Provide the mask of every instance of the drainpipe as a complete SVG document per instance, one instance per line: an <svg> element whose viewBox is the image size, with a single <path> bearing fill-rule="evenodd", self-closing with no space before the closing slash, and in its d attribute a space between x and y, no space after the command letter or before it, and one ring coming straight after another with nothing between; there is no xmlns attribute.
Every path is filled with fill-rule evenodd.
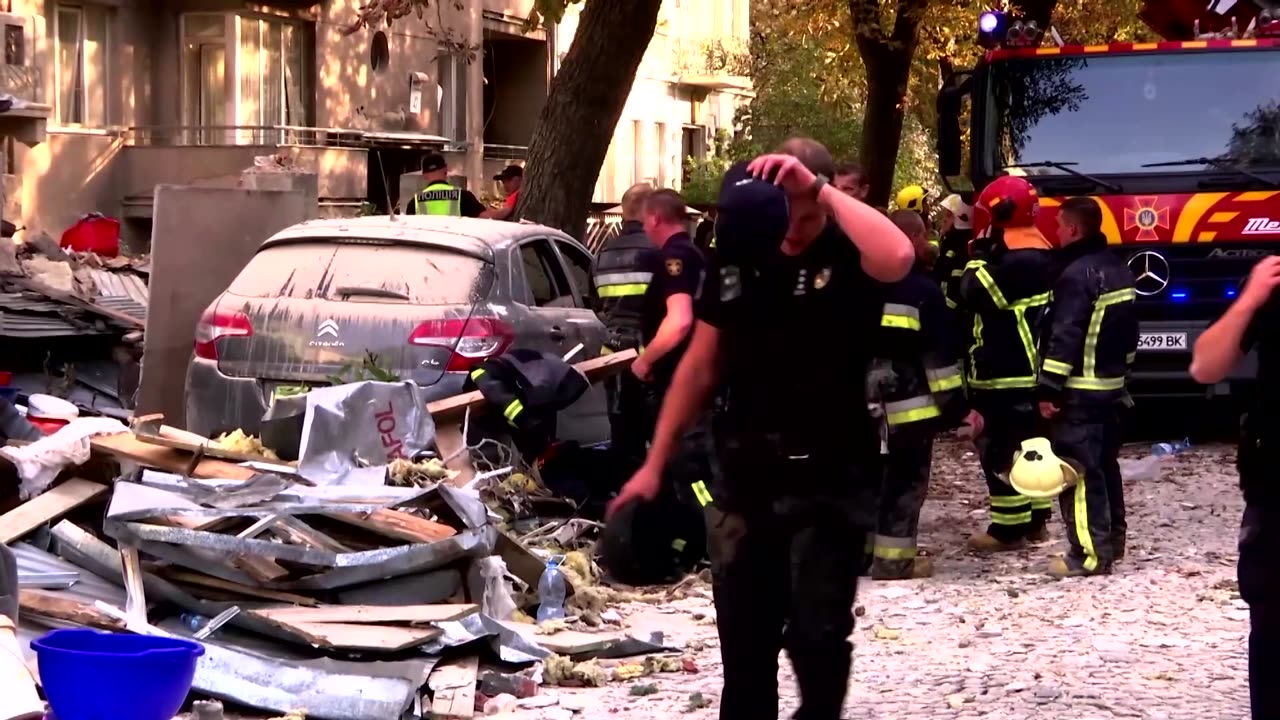
<svg viewBox="0 0 1280 720"><path fill-rule="evenodd" d="M465 163L465 170L468 177L468 188L478 195L487 187L483 163L484 144L483 140L484 126L484 109L483 102L484 80L483 17L483 3L469 3L467 33L467 45L476 48L475 60L466 66L466 137L469 142Z"/></svg>

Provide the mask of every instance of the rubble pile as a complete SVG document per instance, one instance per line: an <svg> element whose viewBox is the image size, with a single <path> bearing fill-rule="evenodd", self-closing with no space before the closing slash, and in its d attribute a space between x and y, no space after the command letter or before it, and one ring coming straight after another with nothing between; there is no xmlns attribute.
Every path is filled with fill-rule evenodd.
<svg viewBox="0 0 1280 720"><path fill-rule="evenodd" d="M17 555L19 575L19 642L24 649L51 628L71 627L191 638L202 644L190 700L210 698L264 717L280 715L345 720L434 716L467 717L506 708L550 706L557 701L540 693L541 685L594 686L661 673L690 672L688 661L666 653L661 632L638 638L621 631L622 617L608 604L645 596L598 587L598 572L587 553L571 549L591 523L542 523L522 541L494 510L520 488L539 487L534 477L475 472L468 448L449 445L483 397L473 393L427 404L417 428L430 427L435 456L394 459L382 466L355 463L323 475L305 471L315 452L304 447L298 462L286 463L270 455L258 439L237 431L215 441L164 425L161 415L134 417L130 428L106 418L83 418L34 443L12 442L0 451L0 474L22 474L0 480L0 539ZM530 621L539 580L551 553L565 555L561 566L568 581L567 617L535 626ZM36 474L57 476L37 494L4 496ZM660 604L682 590L679 586L647 598ZM203 718L217 713L203 701L193 710ZM332 387L357 396L368 384ZM340 448L324 447L327 458L341 455ZM626 367L617 358L599 366ZM352 429L348 447L360 447Z"/></svg>

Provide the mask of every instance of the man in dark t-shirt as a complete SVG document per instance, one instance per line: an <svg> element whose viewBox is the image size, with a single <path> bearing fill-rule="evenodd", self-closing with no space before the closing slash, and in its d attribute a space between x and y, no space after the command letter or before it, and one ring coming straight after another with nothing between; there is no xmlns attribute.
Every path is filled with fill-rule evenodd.
<svg viewBox="0 0 1280 720"><path fill-rule="evenodd" d="M853 612L857 578L867 567L866 540L875 523L875 498L880 485L877 430L864 396L868 343L882 307L876 282L895 282L907 274L914 256L909 241L884 215L828 185L835 164L825 147L809 139L793 139L777 153L729 169L721 189L715 263L700 294L695 329L666 395L645 466L628 482L610 509L658 493L662 468L675 451L685 429L702 416L715 390L721 389L723 406L716 419L716 458L722 466L708 536L724 672L720 717L724 720L778 717L778 652L786 647L803 697L797 718L839 718L851 668Z"/></svg>
<svg viewBox="0 0 1280 720"><path fill-rule="evenodd" d="M1280 465L1280 296L1273 292L1280 283L1280 256L1271 256L1257 263L1234 304L1195 342L1190 373L1200 383L1215 384L1224 380L1246 352L1257 350L1258 371L1254 405L1243 421L1236 464L1246 505L1239 537L1238 579L1241 598L1248 603L1250 612L1249 681L1253 718L1280 718L1280 686L1273 681L1276 668L1280 667L1280 565L1276 561L1280 553L1280 484L1275 476Z"/></svg>

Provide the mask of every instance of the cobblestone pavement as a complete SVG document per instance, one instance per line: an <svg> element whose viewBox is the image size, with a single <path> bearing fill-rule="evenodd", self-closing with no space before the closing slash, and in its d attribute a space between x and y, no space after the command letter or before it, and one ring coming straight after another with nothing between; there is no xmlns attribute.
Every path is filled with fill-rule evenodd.
<svg viewBox="0 0 1280 720"><path fill-rule="evenodd" d="M1178 720L1247 719L1246 661L1247 611L1235 588L1235 545L1241 508L1231 448L1219 447L1192 450L1168 460L1160 478L1125 478L1130 528L1128 556L1111 576L1054 581L1041 574L1049 557L1066 549L1057 517L1054 542L1022 552L989 558L969 556L962 547L966 535L986 526L985 494L974 458L958 443L939 444L934 476L921 534L922 545L934 555L938 573L929 580L866 584L860 594L854 670L846 716L858 719L913 719L1134 718ZM582 718L717 717L720 663L708 591L661 607L631 605L620 609L632 628L660 627L698 663L697 674L656 675L635 682L656 684L657 694L632 697L630 683L613 683L601 689L544 689L562 700L557 707L515 712L517 718L569 718L571 708ZM784 660L780 678L785 717L796 707L793 678ZM689 696L700 691L711 706L688 712Z"/></svg>

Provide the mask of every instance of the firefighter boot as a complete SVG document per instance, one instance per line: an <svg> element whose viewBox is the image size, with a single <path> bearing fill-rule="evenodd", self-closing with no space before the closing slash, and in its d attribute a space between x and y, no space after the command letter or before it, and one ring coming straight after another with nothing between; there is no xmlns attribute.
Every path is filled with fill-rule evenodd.
<svg viewBox="0 0 1280 720"><path fill-rule="evenodd" d="M986 532L979 535L971 536L967 542L968 549L973 552L986 554L987 553L1008 552L1023 549L1026 540L1020 538L1008 541L1003 541Z"/></svg>
<svg viewBox="0 0 1280 720"><path fill-rule="evenodd" d="M1046 573L1051 577L1059 579L1071 577L1082 577L1087 576L1109 574L1109 568L1100 568L1092 572L1087 570L1078 564L1068 561L1067 558L1059 556L1051 559Z"/></svg>
<svg viewBox="0 0 1280 720"><path fill-rule="evenodd" d="M877 559L873 561L870 573L872 579L878 581L930 578L933 574L933 565L931 559L927 557L918 556L910 561L884 561Z"/></svg>
<svg viewBox="0 0 1280 720"><path fill-rule="evenodd" d="M1126 550L1126 538L1124 533L1117 533L1113 532L1112 540L1113 556L1113 561L1118 561L1124 558Z"/></svg>
<svg viewBox="0 0 1280 720"><path fill-rule="evenodd" d="M1047 542L1051 539L1051 535L1047 523L1046 524L1034 525L1027 535L1027 542L1033 544L1038 544Z"/></svg>

